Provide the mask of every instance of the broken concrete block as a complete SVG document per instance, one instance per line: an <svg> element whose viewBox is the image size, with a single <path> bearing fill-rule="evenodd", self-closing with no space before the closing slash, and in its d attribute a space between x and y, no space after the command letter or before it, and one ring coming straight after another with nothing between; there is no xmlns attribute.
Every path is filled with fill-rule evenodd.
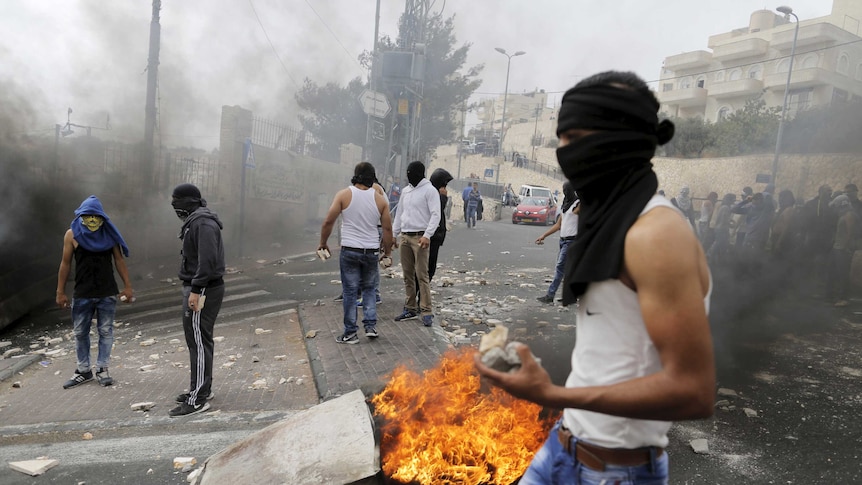
<svg viewBox="0 0 862 485"><path fill-rule="evenodd" d="M223 364L222 363L222 368L228 368L232 367L235 363L236 362L227 362Z"/></svg>
<svg viewBox="0 0 862 485"><path fill-rule="evenodd" d="M152 402L140 402L136 403L130 404L131 410L136 411L147 411L154 407L156 403Z"/></svg>
<svg viewBox="0 0 862 485"><path fill-rule="evenodd" d="M218 336L213 338L214 342L223 342L225 339L225 337L223 336Z"/></svg>
<svg viewBox="0 0 862 485"><path fill-rule="evenodd" d="M255 390L261 389L265 389L267 385L267 383L266 379L259 379L255 381L252 384L251 388Z"/></svg>
<svg viewBox="0 0 862 485"><path fill-rule="evenodd" d="M140 346L150 346L155 344L157 340L153 339L148 339L140 342Z"/></svg>
<svg viewBox="0 0 862 485"><path fill-rule="evenodd" d="M158 360L160 359L160 355L158 354L150 354L148 358L151 360Z"/></svg>
<svg viewBox="0 0 862 485"><path fill-rule="evenodd" d="M14 462L9 462L9 465L13 470L27 474L31 476L37 476L42 474L49 469L58 465L60 461L52 459L36 459L34 460L30 460Z"/></svg>
<svg viewBox="0 0 862 485"><path fill-rule="evenodd" d="M715 407L725 407L730 405L730 403L728 400L724 399L723 399L721 400L720 400L715 403Z"/></svg>
<svg viewBox="0 0 862 485"><path fill-rule="evenodd" d="M315 338L317 331L318 330L310 330L306 333L305 338Z"/></svg>
<svg viewBox="0 0 862 485"><path fill-rule="evenodd" d="M191 483L195 483L195 482L199 477L202 471L202 468L198 468L194 470L186 477L187 482Z"/></svg>
<svg viewBox="0 0 862 485"><path fill-rule="evenodd" d="M54 345L62 343L65 340L61 337L56 337L58 338L53 338L46 341L45 344L48 345Z"/></svg>
<svg viewBox="0 0 862 485"><path fill-rule="evenodd" d="M197 464L197 461L195 457L176 457L173 461L173 469L181 469L185 466L189 464L193 466Z"/></svg>
<svg viewBox="0 0 862 485"><path fill-rule="evenodd" d="M758 415L757 411L753 409L749 408L743 408L744 413L745 411L746 416L750 418L757 417Z"/></svg>
<svg viewBox="0 0 862 485"><path fill-rule="evenodd" d="M492 328L502 324L502 321L497 319L489 319L487 320L486 321L487 325Z"/></svg>
<svg viewBox="0 0 862 485"><path fill-rule="evenodd" d="M255 334L258 335L273 333L271 329L256 328L255 330Z"/></svg>
<svg viewBox="0 0 862 485"><path fill-rule="evenodd" d="M690 445L695 453L700 454L708 454L709 452L707 439L700 438L700 439L691 440Z"/></svg>
<svg viewBox="0 0 862 485"><path fill-rule="evenodd" d="M153 370L157 368L158 366L155 364L149 364L147 365L141 366L139 369L140 371L145 372Z"/></svg>
<svg viewBox="0 0 862 485"><path fill-rule="evenodd" d="M0 341L0 348L3 348L8 347L12 345L11 341Z"/></svg>
<svg viewBox="0 0 862 485"><path fill-rule="evenodd" d="M278 361L282 361L286 359L286 355L276 355L275 357L274 355L274 360Z"/></svg>
<svg viewBox="0 0 862 485"><path fill-rule="evenodd" d="M738 395L735 390L724 388L719 388L717 392L718 396L733 397L737 397Z"/></svg>
<svg viewBox="0 0 862 485"><path fill-rule="evenodd" d="M496 347L501 349L505 346L508 339L508 328L499 324L490 332L482 337L480 343L479 352L483 354L489 350Z"/></svg>
<svg viewBox="0 0 862 485"><path fill-rule="evenodd" d="M7 358L12 355L17 353L21 353L22 349L17 347L5 351L2 356L4 359Z"/></svg>

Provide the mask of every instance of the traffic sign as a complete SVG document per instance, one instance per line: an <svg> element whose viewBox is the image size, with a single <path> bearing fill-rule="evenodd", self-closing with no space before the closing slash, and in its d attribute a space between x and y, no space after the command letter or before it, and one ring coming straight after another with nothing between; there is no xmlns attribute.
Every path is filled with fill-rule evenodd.
<svg viewBox="0 0 862 485"><path fill-rule="evenodd" d="M363 111L368 115L380 118L385 117L390 112L391 107L384 93L369 90L365 90L359 97L359 101L362 106Z"/></svg>

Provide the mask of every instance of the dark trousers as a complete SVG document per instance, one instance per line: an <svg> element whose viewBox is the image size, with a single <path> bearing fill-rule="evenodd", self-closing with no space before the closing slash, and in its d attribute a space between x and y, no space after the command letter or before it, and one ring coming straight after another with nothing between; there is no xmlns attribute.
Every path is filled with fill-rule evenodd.
<svg viewBox="0 0 862 485"><path fill-rule="evenodd" d="M192 405L204 403L211 391L214 345L213 334L215 322L221 306L225 290L224 286L203 289L200 297L206 297L203 310L191 312L188 307L188 300L191 290L191 286L183 286L183 326L186 342L189 350L190 366L190 379L188 404Z"/></svg>

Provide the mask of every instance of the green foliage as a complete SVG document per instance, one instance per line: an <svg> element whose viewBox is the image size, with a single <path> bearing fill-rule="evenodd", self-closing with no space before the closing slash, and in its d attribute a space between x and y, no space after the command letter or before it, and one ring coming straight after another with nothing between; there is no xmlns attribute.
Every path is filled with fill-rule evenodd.
<svg viewBox="0 0 862 485"><path fill-rule="evenodd" d="M455 122L456 111L482 83L478 78L483 66L478 64L463 71L470 45L466 44L456 47L456 38L454 32L454 16L444 19L440 13L428 18L426 29L426 70L420 112L420 158L425 159L436 147L456 141ZM337 152L339 146L348 142L364 147L366 134L366 117L358 101L360 94L370 85L357 77L344 87L332 82L321 87L312 80L306 79L303 87L296 95L297 104L308 113L299 117L303 128L316 138L322 151L326 153ZM401 49L389 36L383 36L378 43L378 50L382 52ZM364 68L371 68L372 52L365 51L358 59ZM374 154L380 153L385 148L375 145ZM399 33L399 38L404 37L403 33ZM401 31L406 23L402 22Z"/></svg>
<svg viewBox="0 0 862 485"><path fill-rule="evenodd" d="M857 98L849 102L834 102L830 105L818 107L800 112L792 121L786 123L784 135L782 141L782 151L789 153L862 153L862 101Z"/></svg>
<svg viewBox="0 0 862 485"><path fill-rule="evenodd" d="M671 120L675 126L675 132L674 136L670 142L663 146L665 152L665 156L680 158L701 158L705 150L707 150L715 146L716 140L715 141L714 125L698 117L699 118L674 118Z"/></svg>
<svg viewBox="0 0 862 485"><path fill-rule="evenodd" d="M733 156L757 153L768 153L774 150L781 108L775 107L767 107L761 96L747 100L743 108L731 114L724 120L719 121L714 125L715 147L718 156Z"/></svg>

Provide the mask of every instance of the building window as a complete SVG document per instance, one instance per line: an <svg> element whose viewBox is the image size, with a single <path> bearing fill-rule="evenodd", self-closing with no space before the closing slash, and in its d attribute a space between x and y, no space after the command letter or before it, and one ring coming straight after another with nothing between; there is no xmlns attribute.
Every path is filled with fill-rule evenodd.
<svg viewBox="0 0 862 485"><path fill-rule="evenodd" d="M848 93L845 91L837 88L833 88L832 98L831 102L834 104L846 103L849 99Z"/></svg>
<svg viewBox="0 0 862 485"><path fill-rule="evenodd" d="M704 88L705 86L705 76L699 76L696 81L696 86L699 88Z"/></svg>
<svg viewBox="0 0 862 485"><path fill-rule="evenodd" d="M673 84L671 83L663 83L662 87L662 91L664 92L668 92L673 90Z"/></svg>
<svg viewBox="0 0 862 485"><path fill-rule="evenodd" d="M727 119L727 118L730 114L730 108L725 106L722 106L718 111L716 120L717 122L722 121Z"/></svg>
<svg viewBox="0 0 862 485"><path fill-rule="evenodd" d="M738 80L742 78L742 70L738 68L734 68L736 69L731 70L729 75L729 79L730 81L734 81Z"/></svg>
<svg viewBox="0 0 862 485"><path fill-rule="evenodd" d="M691 85L692 81L690 77L686 77L680 80L680 89L686 89L691 88Z"/></svg>
<svg viewBox="0 0 862 485"><path fill-rule="evenodd" d="M754 79L761 80L762 78L763 69L761 65L754 65L749 69L748 76L749 79Z"/></svg>
<svg viewBox="0 0 862 485"><path fill-rule="evenodd" d="M805 57L802 61L802 69L809 69L818 67L818 57L815 53Z"/></svg>
<svg viewBox="0 0 862 485"><path fill-rule="evenodd" d="M722 69L721 71L717 71L714 75L714 80L717 82L723 82L725 78L725 73Z"/></svg>
<svg viewBox="0 0 862 485"><path fill-rule="evenodd" d="M837 68L837 72L844 75L849 75L849 58L846 53L842 53L838 59Z"/></svg>
<svg viewBox="0 0 862 485"><path fill-rule="evenodd" d="M785 58L780 61L779 62L776 69L776 72L780 73L784 73L788 72L790 64L790 60L789 58Z"/></svg>
<svg viewBox="0 0 862 485"><path fill-rule="evenodd" d="M800 112L808 109L811 105L812 100L813 88L806 88L808 89L792 90L790 92L788 106L788 113L794 116Z"/></svg>

